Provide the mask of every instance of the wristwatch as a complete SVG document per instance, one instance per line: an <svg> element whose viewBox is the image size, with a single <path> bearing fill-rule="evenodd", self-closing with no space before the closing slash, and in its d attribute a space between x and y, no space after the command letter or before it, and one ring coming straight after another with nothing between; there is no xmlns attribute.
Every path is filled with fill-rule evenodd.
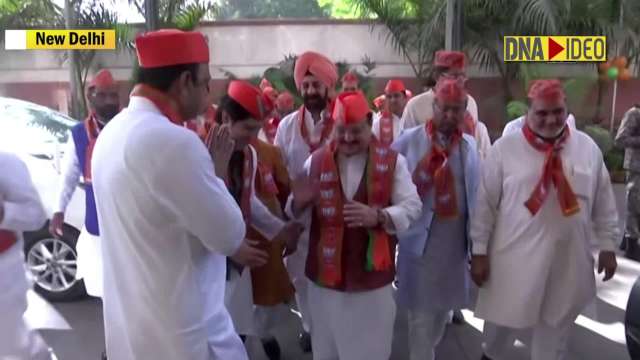
<svg viewBox="0 0 640 360"><path fill-rule="evenodd" d="M377 221L379 226L384 227L386 226L388 219L388 214L382 209L377 209Z"/></svg>

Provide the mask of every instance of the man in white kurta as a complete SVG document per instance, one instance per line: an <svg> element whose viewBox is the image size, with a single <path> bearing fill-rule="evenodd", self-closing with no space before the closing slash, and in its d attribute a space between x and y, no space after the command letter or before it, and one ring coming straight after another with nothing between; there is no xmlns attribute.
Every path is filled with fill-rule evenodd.
<svg viewBox="0 0 640 360"><path fill-rule="evenodd" d="M408 129L425 123L433 117L433 104L435 100L435 96L433 88L423 93L415 96L409 100L405 108L402 118L404 129ZM480 157L484 158L490 147L491 143L487 127L483 122L479 121L477 104L474 98L468 93L467 100L467 112L469 117L465 122L467 126L465 132L473 136L476 141ZM465 56L462 52L441 50L436 53L434 59L434 80L437 82L442 75L453 76L464 76L465 68Z"/></svg>
<svg viewBox="0 0 640 360"><path fill-rule="evenodd" d="M397 138L403 129L403 125L401 120L402 115L407 99L407 91L404 84L401 80L393 79L388 81L385 87L384 102L383 109L374 115L372 129L374 135L384 144L389 145Z"/></svg>
<svg viewBox="0 0 640 360"><path fill-rule="evenodd" d="M371 134L372 114L363 95L356 92L342 94L336 99L334 145L326 145L311 156L304 165L308 175L295 185L287 205L290 216L302 219L309 225L311 236L306 265L306 275L310 280L308 294L313 327L312 335L314 360L388 360L390 355L396 308L391 284L395 274L395 232L406 230L420 214L421 203L403 157L379 142Z"/></svg>
<svg viewBox="0 0 640 360"><path fill-rule="evenodd" d="M27 291L32 287L26 275L26 270L24 265L23 242L22 233L26 231L37 231L46 223L46 215L37 192L33 185L28 169L20 159L12 154L0 152L0 220L0 290L0 306L3 315L0 324L0 359L14 359L47 360L52 359L49 349L41 337L35 330L29 329L22 316L27 308Z"/></svg>
<svg viewBox="0 0 640 360"><path fill-rule="evenodd" d="M67 207L79 183L81 175L83 177L85 188L85 225L81 232L76 245L77 257L77 278L84 280L85 289L90 296L102 297L102 260L100 239L91 176L91 154L97 138L101 130L120 110L118 88L109 70L101 70L94 77L88 85L87 98L90 108L90 114L84 122L78 124L71 130L72 136L64 155L58 207L52 218L50 225L50 233L56 237L61 237L63 233L64 215Z"/></svg>
<svg viewBox="0 0 640 360"><path fill-rule="evenodd" d="M226 261L225 256L233 256L239 263L251 264L246 255L254 250L244 242L245 228L241 212L222 180L216 176L212 156L196 133L183 126L185 119L191 119L205 110L210 77L208 69L209 49L202 33L173 30L161 30L137 36L136 45L140 67L139 79L131 94L129 105L104 128L94 150L93 176L104 258L104 295L103 300L107 354L110 359L126 360L149 359L172 360L178 359L205 360L248 359L244 347L234 330L230 317L224 305ZM225 161L231 152L234 143L221 137L214 162Z"/></svg>
<svg viewBox="0 0 640 360"><path fill-rule="evenodd" d="M281 149L289 174L293 180L304 173L304 164L311 153L326 143L330 136L333 128L330 111L327 109L330 101L329 95L335 86L338 77L336 68L332 61L321 54L309 51L300 55L296 62L294 72L296 85L302 95L304 103L300 109L290 114L282 120L278 127L274 144ZM308 232L304 232L298 244L298 250L286 259L286 264L296 291L296 300L305 333L301 334L301 345L305 351L310 350L308 333L312 328L307 302L307 280L304 273L308 243Z"/></svg>
<svg viewBox="0 0 640 360"><path fill-rule="evenodd" d="M615 243L619 233L616 205L608 173L597 145L585 134L566 126L566 105L564 92L558 80L540 80L534 82L529 93L530 106L525 127L520 131L503 137L493 146L483 164L475 211L472 216L471 235L473 243L472 278L480 287L475 315L485 320L485 358L496 360L505 359L504 351L513 344L513 329L532 329L533 335L531 345L532 360L559 360L565 358L569 330L576 317L595 296L595 284L591 247L593 235L600 248L598 263L599 272L605 271L605 281L613 276L616 268Z"/></svg>

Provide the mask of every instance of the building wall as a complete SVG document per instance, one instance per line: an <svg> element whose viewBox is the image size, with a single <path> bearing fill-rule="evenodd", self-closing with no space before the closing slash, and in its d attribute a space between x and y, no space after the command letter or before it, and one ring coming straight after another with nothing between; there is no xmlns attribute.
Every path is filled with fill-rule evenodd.
<svg viewBox="0 0 640 360"><path fill-rule="evenodd" d="M199 28L209 38L211 55L210 71L214 80L212 84L214 97L220 97L228 83L223 71L230 71L242 79L261 74L265 69L278 63L287 55L313 50L323 53L336 61L343 61L362 68L362 60L365 55L377 64L372 74L375 79L377 92L381 92L388 78L401 78L416 95L420 89L410 66L393 48L386 40L387 34L385 28L378 25L372 28L372 23L360 21L326 20L293 20L273 21L255 20L208 23ZM7 51L0 48L0 95L23 99L67 112L69 72L58 51ZM468 68L469 88L479 105L480 117L496 133L500 130L505 120L504 111L504 92L501 79L493 73L482 71L472 63ZM109 68L120 83L122 99L125 104L130 87L131 69L135 59L134 54L125 52L105 51L99 53L94 64L96 68ZM619 88L616 114L618 118L634 103L640 101L638 94L640 83L637 79L621 83ZM566 77L596 73L593 68L577 65L548 65L550 75ZM605 119L609 117L612 91L611 83L606 83L603 102ZM580 117L591 118L593 112L576 104L572 110ZM595 103L597 87L588 90L589 105ZM520 83L514 81L515 95L522 97L523 93Z"/></svg>

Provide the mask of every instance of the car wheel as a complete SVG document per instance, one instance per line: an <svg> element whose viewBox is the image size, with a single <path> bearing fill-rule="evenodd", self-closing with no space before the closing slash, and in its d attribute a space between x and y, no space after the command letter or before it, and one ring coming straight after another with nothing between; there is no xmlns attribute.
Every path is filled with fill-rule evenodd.
<svg viewBox="0 0 640 360"><path fill-rule="evenodd" d="M65 225L63 238L58 239L50 235L47 224L44 228L36 232L26 233L24 247L26 265L34 282L34 290L46 299L53 302L63 302L76 300L87 295L82 279L76 279L77 265L77 258L76 245L79 233L76 229Z"/></svg>

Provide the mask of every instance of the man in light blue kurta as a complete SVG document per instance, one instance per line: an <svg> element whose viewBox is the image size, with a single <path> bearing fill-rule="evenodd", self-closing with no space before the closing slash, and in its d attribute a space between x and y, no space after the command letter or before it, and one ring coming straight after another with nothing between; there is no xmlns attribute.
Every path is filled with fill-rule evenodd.
<svg viewBox="0 0 640 360"><path fill-rule="evenodd" d="M399 305L407 307L409 315L410 360L434 360L434 350L441 339L451 310L461 309L469 306L469 290L470 282L468 268L469 252L468 229L469 212L473 206L477 184L479 163L475 140L471 136L461 133L458 126L463 121L466 104L466 92L462 83L452 78L437 85L434 107L434 118L425 125L405 131L391 147L405 156L410 170L421 194L424 209L421 218L407 231L399 234L398 276L399 284ZM446 177L449 187L443 187L439 178L445 173L451 174ZM436 151L440 156L433 156Z"/></svg>

